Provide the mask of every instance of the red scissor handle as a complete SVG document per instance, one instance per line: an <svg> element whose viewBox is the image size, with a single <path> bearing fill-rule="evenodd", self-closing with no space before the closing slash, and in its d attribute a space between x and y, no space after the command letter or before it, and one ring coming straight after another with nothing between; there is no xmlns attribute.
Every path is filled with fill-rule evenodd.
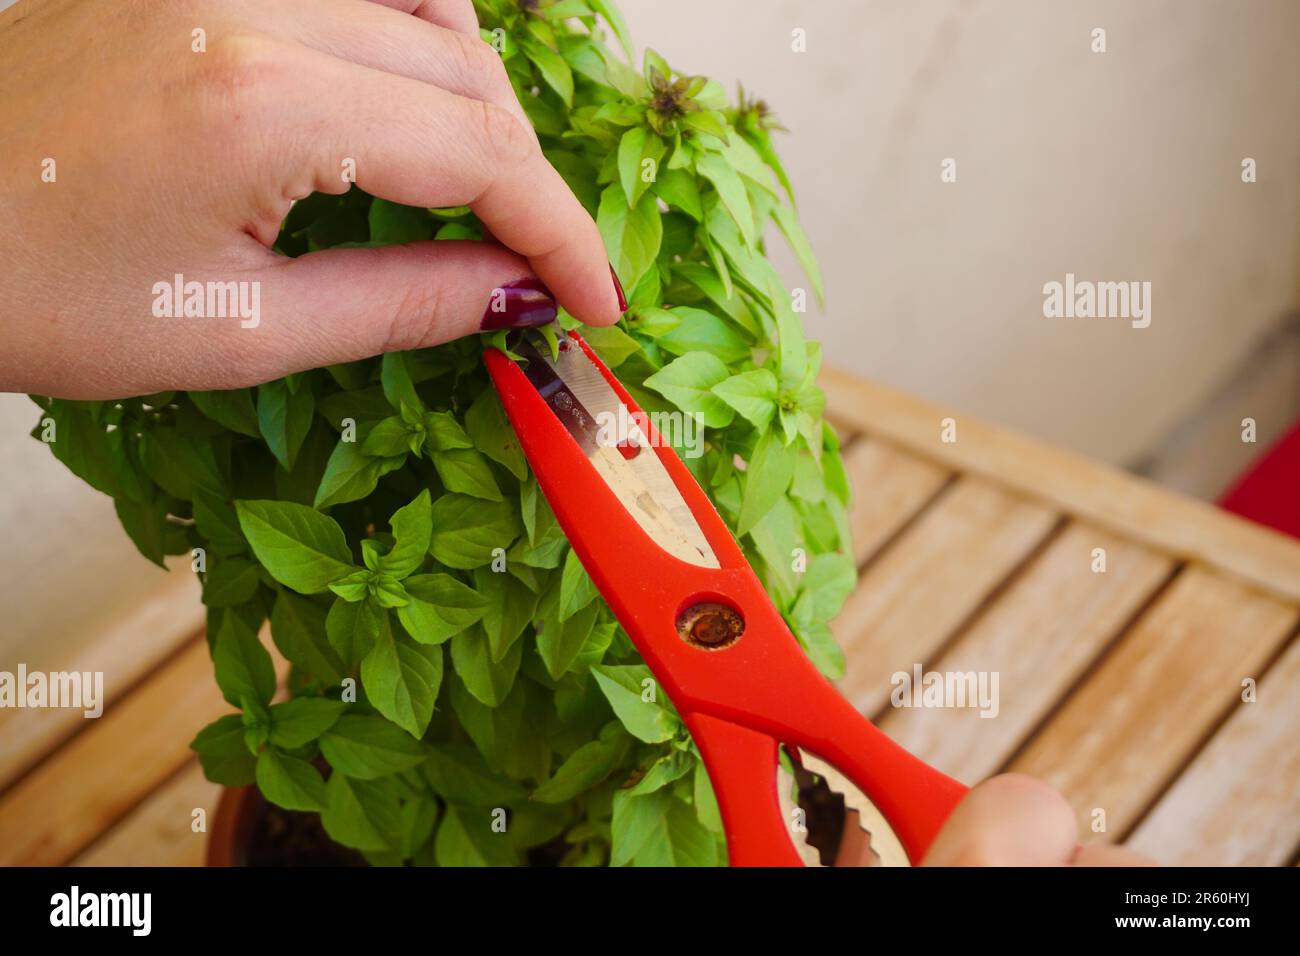
<svg viewBox="0 0 1300 956"><path fill-rule="evenodd" d="M840 769L880 809L912 861L918 863L966 787L910 755L857 712L811 664L746 561L738 543L676 453L642 418L640 424L720 562L719 569L700 568L677 559L652 541L620 503L521 368L499 351L487 350L486 364L523 450L556 517L591 578L681 714L702 752L722 813L733 865L799 865L777 797L777 749L779 742L805 749ZM744 618L743 636L725 648L709 650L683 640L676 625L682 612L700 603L723 604ZM641 410L623 387L579 336L571 334L633 415Z"/></svg>

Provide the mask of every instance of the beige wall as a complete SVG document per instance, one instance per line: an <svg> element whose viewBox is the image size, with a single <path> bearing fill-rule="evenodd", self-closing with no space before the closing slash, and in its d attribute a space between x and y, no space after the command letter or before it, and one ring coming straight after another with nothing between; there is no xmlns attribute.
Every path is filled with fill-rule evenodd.
<svg viewBox="0 0 1300 956"><path fill-rule="evenodd" d="M623 0L634 35L686 72L706 72L733 85L736 78L769 101L791 132L781 143L828 286L827 311L812 322L832 361L1115 463L1130 462L1209 392L1249 349L1253 336L1297 303L1300 250L1300 4L1290 0L1148 0L1129 2L901 0ZM1042 317L1042 285L1069 273L1095 280L1152 281L1152 327L1137 331L1121 320L1050 320ZM956 184L940 183L940 161L949 156L959 163ZM1259 182L1239 181L1243 156L1258 160ZM1090 30L1106 28L1108 53L1092 54ZM807 30L807 53L791 52L791 30Z"/></svg>

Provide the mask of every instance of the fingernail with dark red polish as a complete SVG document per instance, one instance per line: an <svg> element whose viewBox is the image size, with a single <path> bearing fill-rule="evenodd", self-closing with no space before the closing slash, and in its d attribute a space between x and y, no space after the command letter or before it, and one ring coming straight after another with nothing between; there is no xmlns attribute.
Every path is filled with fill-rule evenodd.
<svg viewBox="0 0 1300 956"><path fill-rule="evenodd" d="M617 274L611 263L610 268L610 272L615 290L617 295L617 300L620 312L623 313L627 312L628 305L625 294Z"/></svg>
<svg viewBox="0 0 1300 956"><path fill-rule="evenodd" d="M481 322L481 331L492 331L505 328L523 328L541 326L555 320L557 313L556 301L548 288L537 278L527 277L494 289Z"/></svg>

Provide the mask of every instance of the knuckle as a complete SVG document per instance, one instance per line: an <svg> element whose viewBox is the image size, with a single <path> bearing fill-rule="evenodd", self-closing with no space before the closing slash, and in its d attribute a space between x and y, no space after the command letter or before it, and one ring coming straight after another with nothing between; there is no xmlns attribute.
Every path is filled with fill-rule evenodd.
<svg viewBox="0 0 1300 956"><path fill-rule="evenodd" d="M216 114L228 120L239 120L242 111L267 100L278 89L287 69L279 44L267 38L253 35L237 34L215 38L209 42L207 52L202 54L197 74L198 85Z"/></svg>
<svg viewBox="0 0 1300 956"><path fill-rule="evenodd" d="M403 290L390 317L381 350L385 352L423 348L439 343L447 338L445 330L451 319L445 312L447 306L446 297L440 283L411 283Z"/></svg>
<svg viewBox="0 0 1300 956"><path fill-rule="evenodd" d="M481 103L481 121L487 154L494 159L499 167L510 168L520 164L530 157L535 147L534 141L516 117L504 108L491 103Z"/></svg>
<svg viewBox="0 0 1300 956"><path fill-rule="evenodd" d="M478 38L455 33L451 35L458 69L468 82L469 88L479 91L485 91L501 85L505 79L504 67L498 54Z"/></svg>

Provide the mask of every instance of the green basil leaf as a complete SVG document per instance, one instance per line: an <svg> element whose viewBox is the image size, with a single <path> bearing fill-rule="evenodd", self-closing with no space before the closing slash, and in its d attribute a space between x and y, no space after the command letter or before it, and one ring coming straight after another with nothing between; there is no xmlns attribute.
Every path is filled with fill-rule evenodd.
<svg viewBox="0 0 1300 956"><path fill-rule="evenodd" d="M828 622L836 616L857 585L857 572L853 559L846 554L830 553L816 556L810 563L802 581L802 591L795 613L796 617L806 621Z"/></svg>
<svg viewBox="0 0 1300 956"><path fill-rule="evenodd" d="M284 657L296 667L326 684L338 685L348 668L327 639L327 619L325 609L312 601L286 590L280 592L276 598L271 617L271 631L273 642Z"/></svg>
<svg viewBox="0 0 1300 956"><path fill-rule="evenodd" d="M602 193L597 216L597 223L613 266L625 289L633 288L655 261L662 241L663 229L655 196L648 191L634 206L629 207L620 185L616 183L607 187Z"/></svg>
<svg viewBox="0 0 1300 956"><path fill-rule="evenodd" d="M431 718L443 674L443 657L441 647L417 644L401 633L394 634L386 613L381 616L379 632L372 647L361 663L361 680L371 703L379 712L416 738L423 736Z"/></svg>
<svg viewBox="0 0 1300 956"><path fill-rule="evenodd" d="M379 246L408 243L430 239L433 231L433 220L426 209L405 206L377 198L370 205L368 220L371 244Z"/></svg>
<svg viewBox="0 0 1300 956"><path fill-rule="evenodd" d="M683 118L683 122L686 127L698 133L712 137L724 144L729 143L728 128L725 116L718 110L706 110L687 114Z"/></svg>
<svg viewBox="0 0 1300 956"><path fill-rule="evenodd" d="M327 803L321 814L321 823L331 838L337 842L361 851L382 852L396 849L398 831L401 825L401 812L398 795L392 788L385 785L352 778L337 772L332 774L327 784Z"/></svg>
<svg viewBox="0 0 1300 956"><path fill-rule="evenodd" d="M827 624L819 622L796 628L796 634L811 660L821 673L830 680L838 680L844 676L846 664L844 652L838 645L830 628Z"/></svg>
<svg viewBox="0 0 1300 956"><path fill-rule="evenodd" d="M269 654L262 645L255 630L236 614L227 613L222 616L222 621L213 643L212 655L216 680L226 700L238 708L244 698L267 704L273 698L277 682L273 663Z"/></svg>
<svg viewBox="0 0 1300 956"><path fill-rule="evenodd" d="M138 504L148 503L153 496L147 480L136 466L128 447L126 430L117 427L110 431L104 423L95 419L82 403L54 399L48 408L56 429L48 436L51 451L72 473L103 493ZM39 438L47 440L39 430L32 433Z"/></svg>
<svg viewBox="0 0 1300 956"><path fill-rule="evenodd" d="M465 427L474 447L493 460L504 466L521 482L527 474L527 466L513 429L510 425L494 389L484 388L466 412Z"/></svg>
<svg viewBox="0 0 1300 956"><path fill-rule="evenodd" d="M732 366L750 359L751 349L744 337L733 325L704 310L688 307L676 307L670 311L681 320L675 328L656 339L658 346L675 355L684 355L694 352L708 352Z"/></svg>
<svg viewBox="0 0 1300 956"><path fill-rule="evenodd" d="M466 744L449 743L436 746L421 771L435 792L451 803L481 807L507 806L523 799L525 795L521 787L491 770L480 753Z"/></svg>
<svg viewBox="0 0 1300 956"><path fill-rule="evenodd" d="M426 644L441 644L473 624L482 617L489 604L488 600L476 591L447 574L414 575L403 582L411 599L408 604L398 609L398 618L406 632L416 641Z"/></svg>
<svg viewBox="0 0 1300 956"><path fill-rule="evenodd" d="M668 204L684 212L698 222L702 221L704 213L698 183L691 173L683 169L661 169L654 187L656 194Z"/></svg>
<svg viewBox="0 0 1300 956"><path fill-rule="evenodd" d="M522 530L519 514L513 504L502 501L488 501L460 494L447 494L435 501L432 510L433 532L430 549L435 558L451 568L470 569L488 564L493 559L495 549L507 550Z"/></svg>
<svg viewBox="0 0 1300 956"><path fill-rule="evenodd" d="M735 416L733 410L711 390L731 376L721 358L706 352L695 352L680 357L645 380L645 387L656 390L683 411L701 414L706 427L721 428L729 424Z"/></svg>
<svg viewBox="0 0 1300 956"><path fill-rule="evenodd" d="M619 791L614 794L611 828L611 865L666 866L711 866L717 863L717 840L700 822L691 808L673 797L666 791L661 790L649 794L635 796L626 791Z"/></svg>
<svg viewBox="0 0 1300 956"><path fill-rule="evenodd" d="M618 719L633 737L648 743L656 743L672 739L680 725L679 719L658 700L659 688L645 665L598 665L592 667L591 671ZM654 699L650 699L650 689L654 690ZM646 681L654 682L647 686Z"/></svg>
<svg viewBox="0 0 1300 956"><path fill-rule="evenodd" d="M412 769L420 765L428 754L428 749L397 726L378 716L345 714L320 739L321 752L335 771L357 779L371 780Z"/></svg>
<svg viewBox="0 0 1300 956"><path fill-rule="evenodd" d="M269 708L270 722L270 743L287 750L296 749L318 738L338 720L347 706L343 702L330 699L304 697L273 705Z"/></svg>
<svg viewBox="0 0 1300 956"><path fill-rule="evenodd" d="M531 799L544 803L559 803L571 800L600 783L620 764L627 751L627 736L621 736L612 741L598 740L589 742L576 750L556 771L554 775L531 794Z"/></svg>
<svg viewBox="0 0 1300 956"><path fill-rule="evenodd" d="M309 762L280 753L268 747L259 754L256 764L256 781L259 788L268 801L288 810L309 811L322 811L326 804L326 785L320 774Z"/></svg>
<svg viewBox="0 0 1300 956"><path fill-rule="evenodd" d="M641 347L639 343L617 326L596 327L585 327L582 332L582 337L597 353L609 368L617 368L623 361L640 351Z"/></svg>
<svg viewBox="0 0 1300 956"><path fill-rule="evenodd" d="M466 630L451 639L451 656L454 669L468 691L478 700L489 707L498 707L513 688L522 657L521 652L522 645L517 641L512 644L500 661L493 661L490 642L480 627L474 627Z"/></svg>
<svg viewBox="0 0 1300 956"><path fill-rule="evenodd" d="M525 37L521 42L521 46L528 57L537 67L547 85L555 91L567 106L572 106L574 94L574 80L568 63L561 55L544 44Z"/></svg>
<svg viewBox="0 0 1300 956"><path fill-rule="evenodd" d="M393 409L401 413L404 407L411 412L424 412L424 406L416 391L410 370L408 353L398 352L390 352L383 356L381 362L381 382L385 398Z"/></svg>
<svg viewBox="0 0 1300 956"><path fill-rule="evenodd" d="M211 557L210 568L205 579L203 589L203 602L210 607L231 607L250 601L257 591L260 579L258 565L241 557L224 557L215 555Z"/></svg>
<svg viewBox="0 0 1300 956"><path fill-rule="evenodd" d="M335 521L313 509L296 503L268 500L243 500L235 504L241 528L259 561L277 581L301 593L318 593L327 589L329 584L352 572L351 555L343 531Z"/></svg>
<svg viewBox="0 0 1300 956"><path fill-rule="evenodd" d="M286 380L282 379L266 383L258 387L256 408L259 428L271 452L286 471L292 471L300 449L311 427L315 410L314 395L309 387L300 387L295 391L289 390Z"/></svg>
<svg viewBox="0 0 1300 956"><path fill-rule="evenodd" d="M459 449L450 451L437 451L433 456L435 468L444 486L449 492L465 494L486 500L502 501L502 496L485 457L474 449Z"/></svg>
<svg viewBox="0 0 1300 956"><path fill-rule="evenodd" d="M438 865L444 867L512 866L517 862L514 849L508 833L495 831L492 826L492 811L486 808L468 808L448 805L435 835L435 854Z"/></svg>
<svg viewBox="0 0 1300 956"><path fill-rule="evenodd" d="M625 56L630 61L634 59L634 48L624 18L612 0L588 0L590 6L599 13L616 37ZM641 87L633 87L634 93L627 93L624 89L619 89L627 95L635 95L641 91Z"/></svg>
<svg viewBox="0 0 1300 956"><path fill-rule="evenodd" d="M229 787L248 786L254 782L256 760L244 744L244 725L240 715L233 714L222 717L207 726L196 735L189 747L198 754L206 778L215 783Z"/></svg>
<svg viewBox="0 0 1300 956"><path fill-rule="evenodd" d="M776 411L779 394L779 385L775 375L766 369L759 369L732 376L712 387L712 392L759 429L765 429Z"/></svg>
<svg viewBox="0 0 1300 956"><path fill-rule="evenodd" d="M579 611L588 606L598 595L598 591L574 550L570 549L566 556L560 584L558 615L560 621L566 621Z"/></svg>
<svg viewBox="0 0 1300 956"><path fill-rule="evenodd" d="M778 204L773 207L773 216L800 264L812 284L819 303L824 302L824 293L822 275L815 255L794 210L789 207Z"/></svg>
<svg viewBox="0 0 1300 956"><path fill-rule="evenodd" d="M793 477L795 465L795 450L784 443L779 435L773 432L767 432L760 439L748 464L740 513L737 523L736 532L739 537L749 532L785 494Z"/></svg>
<svg viewBox="0 0 1300 956"><path fill-rule="evenodd" d="M211 443L182 435L177 428L155 428L142 434L140 448L140 459L147 473L170 496L184 500L194 499L200 489L212 494L222 495L224 486Z"/></svg>
<svg viewBox="0 0 1300 956"><path fill-rule="evenodd" d="M432 533L432 506L430 494L427 488L408 504L394 513L390 523L396 543L391 551L380 559L377 569L401 580L420 567L428 551Z"/></svg>
<svg viewBox="0 0 1300 956"><path fill-rule="evenodd" d="M547 621L538 635L537 647L548 672L553 679L559 679L573 666L593 629L600 605L592 603L563 622Z"/></svg>
<svg viewBox="0 0 1300 956"><path fill-rule="evenodd" d="M413 434L419 440L420 435L398 416L390 416L375 424L361 445L360 452L363 457L376 457L380 458L404 456L411 448ZM422 448L422 440L417 442Z"/></svg>
<svg viewBox="0 0 1300 956"><path fill-rule="evenodd" d="M434 451L450 451L473 448L473 444L468 434L454 416L445 412L436 412L425 415L424 422L430 449Z"/></svg>
<svg viewBox="0 0 1300 956"><path fill-rule="evenodd" d="M799 588L798 574L795 570L794 557L797 549L806 550L807 544L803 536L799 515L788 498L780 497L765 516L756 523L749 533L749 538L764 563L764 575L768 592L780 606L785 607L792 602Z"/></svg>
<svg viewBox="0 0 1300 956"><path fill-rule="evenodd" d="M117 498L114 503L116 513L123 528L142 555L159 567L166 568L164 559L167 552L168 521L165 499L160 498L146 504L138 504L126 498Z"/></svg>
<svg viewBox="0 0 1300 956"><path fill-rule="evenodd" d="M222 496L196 486L193 501L193 517L199 532L207 542L209 553L219 555L234 555L247 551L248 545L241 528L233 502Z"/></svg>
<svg viewBox="0 0 1300 956"><path fill-rule="evenodd" d="M261 438L259 427L258 416L250 389L234 389L236 390L192 391L187 393L190 400L205 416L233 431L255 438Z"/></svg>
<svg viewBox="0 0 1300 956"><path fill-rule="evenodd" d="M366 497L374 490L380 478L405 464L405 455L378 458L366 456L355 443L341 440L336 446L328 461L314 500L315 508L324 508Z"/></svg>
<svg viewBox="0 0 1300 956"><path fill-rule="evenodd" d="M485 602L482 612L482 630L487 636L493 663L499 663L531 622L536 608L538 596L514 576L479 568L474 574L475 587Z"/></svg>
<svg viewBox="0 0 1300 956"><path fill-rule="evenodd" d="M628 789L631 795L640 795L655 792L683 777L697 766L697 761L689 752L673 749L666 755L655 761L637 783Z"/></svg>
<svg viewBox="0 0 1300 956"><path fill-rule="evenodd" d="M696 763L693 779L693 801L698 819L705 828L715 833L723 833L723 826L720 811L710 778L702 761Z"/></svg>
<svg viewBox="0 0 1300 956"><path fill-rule="evenodd" d="M629 207L635 207L641 197L657 177L660 162L666 150L662 138L643 127L638 126L627 130L621 138L617 155L619 178Z"/></svg>
<svg viewBox="0 0 1300 956"><path fill-rule="evenodd" d="M328 642L342 663L344 670L348 670L369 653L382 627L386 612L368 600L350 601L340 596L330 608L325 623Z"/></svg>
<svg viewBox="0 0 1300 956"><path fill-rule="evenodd" d="M739 175L723 157L715 153L707 152L697 157L696 170L713 184L726 211L738 228L747 246L754 249L760 238L746 188Z"/></svg>

